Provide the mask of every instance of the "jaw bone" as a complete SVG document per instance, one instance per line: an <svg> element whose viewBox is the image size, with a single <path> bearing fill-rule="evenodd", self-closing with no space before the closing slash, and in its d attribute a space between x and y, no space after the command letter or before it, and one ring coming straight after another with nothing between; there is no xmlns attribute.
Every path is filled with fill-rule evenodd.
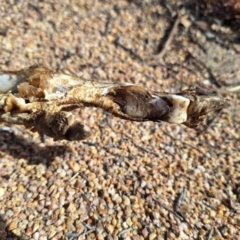
<svg viewBox="0 0 240 240"><path fill-rule="evenodd" d="M138 85L127 83L109 83L85 81L84 79L61 73L55 73L48 69L42 66L33 66L29 68L14 72L6 72L0 73L0 121L15 124L21 124L31 129L35 129L41 134L45 134L52 137L56 140L64 139L69 140L78 140L83 139L89 136L89 129L82 124L79 116L70 117L67 113L71 113L72 110L82 107L97 107L105 110L120 118L132 121L165 121L170 123L183 124L191 128L195 128L202 123L206 114L221 108L227 107L229 103L227 99L215 96L206 96L198 95L194 90L190 89L178 94L152 92L144 87Z"/></svg>

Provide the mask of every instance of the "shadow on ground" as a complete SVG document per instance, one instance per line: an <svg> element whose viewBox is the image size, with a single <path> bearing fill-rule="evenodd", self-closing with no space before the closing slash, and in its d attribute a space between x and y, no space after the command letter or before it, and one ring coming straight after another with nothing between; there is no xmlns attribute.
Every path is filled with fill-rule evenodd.
<svg viewBox="0 0 240 240"><path fill-rule="evenodd" d="M11 232L7 230L6 222L5 221L3 217L3 216L0 215L0 240L25 240L25 239L18 236L17 236Z"/></svg>
<svg viewBox="0 0 240 240"><path fill-rule="evenodd" d="M60 143L56 145L46 146L41 146L40 141L37 143L33 140L24 136L15 134L13 132L1 131L0 132L0 155L4 156L5 155L11 155L14 159L19 159L23 158L27 160L28 164L44 164L48 167L54 159L58 156L60 157L64 156L65 153L71 151L71 149L63 143Z"/></svg>
<svg viewBox="0 0 240 240"><path fill-rule="evenodd" d="M194 27L203 32L207 33L207 38L209 41L213 41L224 46L226 41L232 44L235 43L239 44L239 37L238 30L240 26L240 21L239 17L240 9L238 5L237 1L225 0L215 0L211 1L205 0L201 1L193 0L188 2L184 4L184 8L188 9L191 15L191 16L195 18ZM214 25L224 26L233 29L232 34L227 34L218 29L213 29L212 26Z"/></svg>

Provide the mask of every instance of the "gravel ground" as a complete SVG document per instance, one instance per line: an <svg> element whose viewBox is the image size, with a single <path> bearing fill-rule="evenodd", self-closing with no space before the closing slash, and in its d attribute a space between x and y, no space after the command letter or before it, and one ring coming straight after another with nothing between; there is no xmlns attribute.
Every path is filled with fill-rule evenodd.
<svg viewBox="0 0 240 240"><path fill-rule="evenodd" d="M38 63L43 63L50 68L81 76L91 81L117 81L138 83L158 91L178 91L192 85L208 95L212 93L232 99L231 107L209 116L207 125L197 132L180 125L172 125L165 123L136 123L117 119L98 109L82 109L80 113L84 123L92 129L92 135L87 141L77 142L54 142L48 137L43 144L38 135L30 132L19 126L11 126L11 130L3 128L0 134L0 239L32 239L36 240L59 239L70 240L81 239L181 239L240 239L240 178L239 91L240 79L235 73L239 72L240 57L236 31L216 19L207 19L199 9L186 4L182 1L150 1L117 1L69 0L33 1L11 0L0 3L0 66L2 70L17 70Z"/></svg>

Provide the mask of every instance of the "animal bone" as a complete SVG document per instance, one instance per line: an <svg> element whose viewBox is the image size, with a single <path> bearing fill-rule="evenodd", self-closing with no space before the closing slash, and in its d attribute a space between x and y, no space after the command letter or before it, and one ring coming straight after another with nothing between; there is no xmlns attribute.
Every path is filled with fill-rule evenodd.
<svg viewBox="0 0 240 240"><path fill-rule="evenodd" d="M141 86L129 83L118 83L92 82L84 80L78 77L62 73L54 72L43 66L37 65L18 71L4 72L0 72L0 122L4 122L12 124L21 124L28 128L41 134L45 134L57 140L81 140L86 138L90 135L89 128L81 123L80 116L74 115L71 111L78 108L85 107L97 107L105 110L120 118L133 121L165 121L171 123L183 124L191 128L195 128L204 121L205 115L212 111L229 106L229 101L225 98L214 96L205 96L197 95L194 89L190 89L177 94L155 92L147 89Z"/></svg>

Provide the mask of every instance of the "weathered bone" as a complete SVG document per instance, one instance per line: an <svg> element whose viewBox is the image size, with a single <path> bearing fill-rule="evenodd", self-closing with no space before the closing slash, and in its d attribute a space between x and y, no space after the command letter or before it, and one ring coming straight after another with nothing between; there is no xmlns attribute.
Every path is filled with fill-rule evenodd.
<svg viewBox="0 0 240 240"><path fill-rule="evenodd" d="M29 68L14 72L4 72L0 73L0 121L15 124L19 124L24 125L34 131L38 131L41 134L45 134L57 140L65 139L70 140L82 140L90 135L88 127L81 124L80 116L73 115L72 110L82 107L99 107L111 113L117 117L133 121L166 121L170 123L184 124L189 127L195 128L203 121L206 114L212 111L223 108L229 105L229 101L225 98L214 96L198 96L194 90L192 89L176 94L153 92L141 86L128 83L116 83L94 82L84 80L78 77L60 73L55 73L43 66L33 66Z"/></svg>

